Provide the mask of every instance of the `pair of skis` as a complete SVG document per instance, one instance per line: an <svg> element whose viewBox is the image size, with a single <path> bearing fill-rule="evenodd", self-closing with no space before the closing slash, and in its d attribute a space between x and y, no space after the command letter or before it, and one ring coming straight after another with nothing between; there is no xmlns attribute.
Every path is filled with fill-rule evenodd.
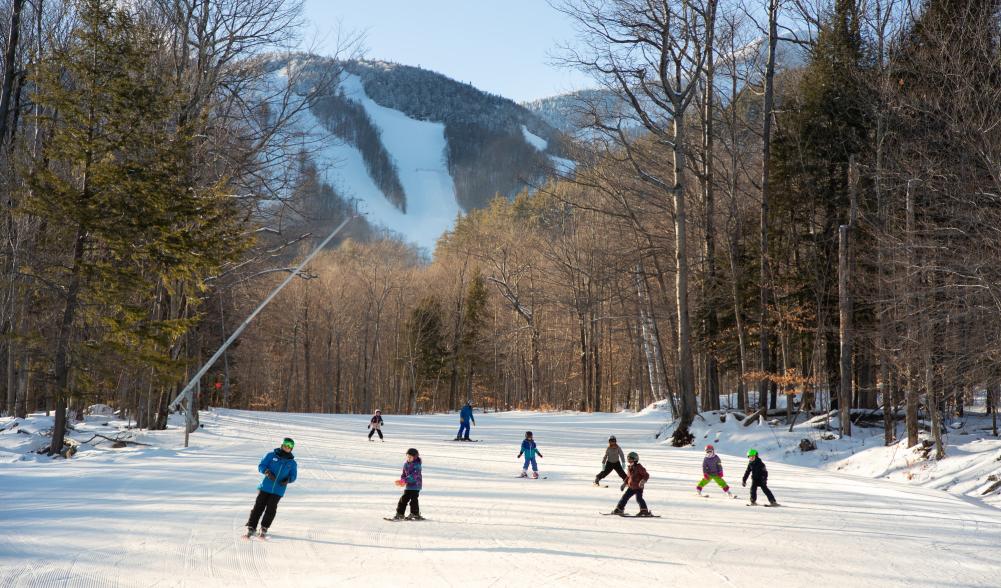
<svg viewBox="0 0 1001 588"><path fill-rule="evenodd" d="M637 514L635 515L622 513L608 512L602 512L599 514L606 516L618 516L624 518L661 518L660 515L641 515Z"/></svg>

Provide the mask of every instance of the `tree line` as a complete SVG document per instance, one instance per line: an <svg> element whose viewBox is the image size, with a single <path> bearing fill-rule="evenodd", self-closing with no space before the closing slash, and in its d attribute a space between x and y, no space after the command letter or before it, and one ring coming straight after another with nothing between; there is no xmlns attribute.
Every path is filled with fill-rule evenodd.
<svg viewBox="0 0 1001 588"><path fill-rule="evenodd" d="M858 420L881 420L887 444L905 436L912 447L924 428L942 456L942 428L975 396L997 406L1001 265L998 248L1001 115L997 0L836 0L824 3L769 0L763 12L733 1L568 0L557 4L580 30L564 62L591 73L607 92L578 106L590 130L574 147L574 172L468 213L439 241L431 259L396 239L367 231L321 255L240 340L202 386L201 403L289 411L414 413L455 409L467 398L490 408L617 410L662 401L672 408L674 444L692 443L688 429L699 410L734 409L751 416L781 409L789 426L823 413L846 436ZM282 147L238 140L281 122L270 99L245 117L208 114L173 117L169 100L154 99L169 135L146 149L116 148L102 136L99 148L72 148L87 133L55 131L76 119L43 115L85 100L67 95L67 75L49 74L26 86L41 115L19 121L18 155L32 165L8 167L24 203L9 206L7 230L25 223L36 271L8 242L7 322L8 406L22 387L37 391L34 407L76 397L119 399L146 427L163 418L164 399L282 277L282 270L308 243L287 231L259 233L276 221L305 233L318 194L330 193L306 166L278 156ZM64 202L78 201L89 179L148 193L149 203L127 201L102 187L70 215ZM801 44L809 57L804 64L776 64L779 43ZM149 158L118 167L97 154L120 151ZM108 210L140 211L141 226L109 221ZM81 260L94 263L73 271L77 234L85 234ZM77 369L59 381L60 347ZM179 229L174 223L185 215L157 202L199 211ZM65 318L75 278L80 314ZM167 188L178 169L195 176L180 188ZM246 172L225 160L240 152L246 146ZM185 135L179 122L218 125ZM138 68L122 84L158 78ZM174 85L151 84L171 97L185 102ZM203 227L202 211L227 220ZM127 115L106 115L131 129ZM125 99L94 101L127 108ZM70 110L87 122L88 107Z"/></svg>

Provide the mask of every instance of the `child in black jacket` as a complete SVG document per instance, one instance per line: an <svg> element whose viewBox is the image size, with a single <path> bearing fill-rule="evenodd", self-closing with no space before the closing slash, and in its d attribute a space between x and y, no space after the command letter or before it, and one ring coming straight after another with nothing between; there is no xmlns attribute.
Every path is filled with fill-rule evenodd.
<svg viewBox="0 0 1001 588"><path fill-rule="evenodd" d="M776 506L778 505L772 493L767 486L767 481L768 473L765 465L758 455L757 449L749 449L747 453L749 460L748 465L743 477L742 486L746 486L747 479L750 476L752 480L749 505L756 505L757 491L759 487L770 502L767 506Z"/></svg>

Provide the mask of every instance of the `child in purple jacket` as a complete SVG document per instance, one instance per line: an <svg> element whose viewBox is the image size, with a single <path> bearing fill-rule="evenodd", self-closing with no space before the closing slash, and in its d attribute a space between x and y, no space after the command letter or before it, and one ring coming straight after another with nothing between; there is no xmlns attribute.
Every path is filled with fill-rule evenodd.
<svg viewBox="0 0 1001 588"><path fill-rule="evenodd" d="M715 453L713 445L706 445L705 451L706 455L703 461L703 478L697 485L697 492L701 497L703 488L711 481L716 482L722 489L725 494L732 498L736 498L730 491L729 486L723 478L723 470L720 458Z"/></svg>
<svg viewBox="0 0 1001 588"><path fill-rule="evenodd" d="M400 479L396 480L395 485L406 488L398 503L396 513L392 520L413 520L417 521L424 520L420 514L419 501L419 494L422 487L422 463L417 449L411 448L406 451L407 456ZM408 502L410 507L410 516L404 517Z"/></svg>

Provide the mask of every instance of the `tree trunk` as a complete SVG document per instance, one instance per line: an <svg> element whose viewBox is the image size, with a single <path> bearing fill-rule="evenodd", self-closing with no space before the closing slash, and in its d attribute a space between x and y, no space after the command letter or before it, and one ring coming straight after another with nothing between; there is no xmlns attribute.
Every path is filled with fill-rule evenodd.
<svg viewBox="0 0 1001 588"><path fill-rule="evenodd" d="M840 337L840 390L839 397L840 419L840 431L843 436L851 436L851 415L850 411L852 391L852 337L851 316L852 310L849 289L849 227L842 224L839 228L839 264L838 277L839 299Z"/></svg>
<svg viewBox="0 0 1001 588"><path fill-rule="evenodd" d="M687 224L684 173L685 168L684 133L684 118L681 113L682 109L676 105L673 126L674 141L673 146L674 186L672 190L675 208L675 229L676 297L678 324L679 392L680 398L680 420L675 430L673 440L674 446L683 446L690 443L690 434L688 430L697 412L694 384L694 370L691 343L690 321L688 293L689 283L687 251Z"/></svg>
<svg viewBox="0 0 1001 588"><path fill-rule="evenodd" d="M906 191L907 271L913 276L907 281L906 308L909 313L907 333L908 341L915 342L918 336L917 317L919 310L916 301L919 284L916 276L917 270L916 236L915 229L915 210L913 194L908 180ZM918 361L916 350L912 343L912 351L907 363L907 389L905 393L905 423L908 438L907 447L912 447L918 444L918 382L917 367Z"/></svg>
<svg viewBox="0 0 1001 588"><path fill-rule="evenodd" d="M775 59L777 40L777 19L779 8L779 0L769 0L768 19L768 46L765 76L762 143L762 162L760 224L760 274L759 297L760 324L759 343L760 369L764 376L772 370L769 362L767 322L768 318L769 282L768 255L769 209L770 144L774 98L774 89ZM768 387L768 379L764 377L759 381L759 402L764 398Z"/></svg>
<svg viewBox="0 0 1001 588"><path fill-rule="evenodd" d="M23 5L23 0L12 0L9 27L8 41L4 54L4 75L0 92L0 145L6 145L10 118L13 91L15 78L17 74L16 60L20 29L21 13Z"/></svg>

